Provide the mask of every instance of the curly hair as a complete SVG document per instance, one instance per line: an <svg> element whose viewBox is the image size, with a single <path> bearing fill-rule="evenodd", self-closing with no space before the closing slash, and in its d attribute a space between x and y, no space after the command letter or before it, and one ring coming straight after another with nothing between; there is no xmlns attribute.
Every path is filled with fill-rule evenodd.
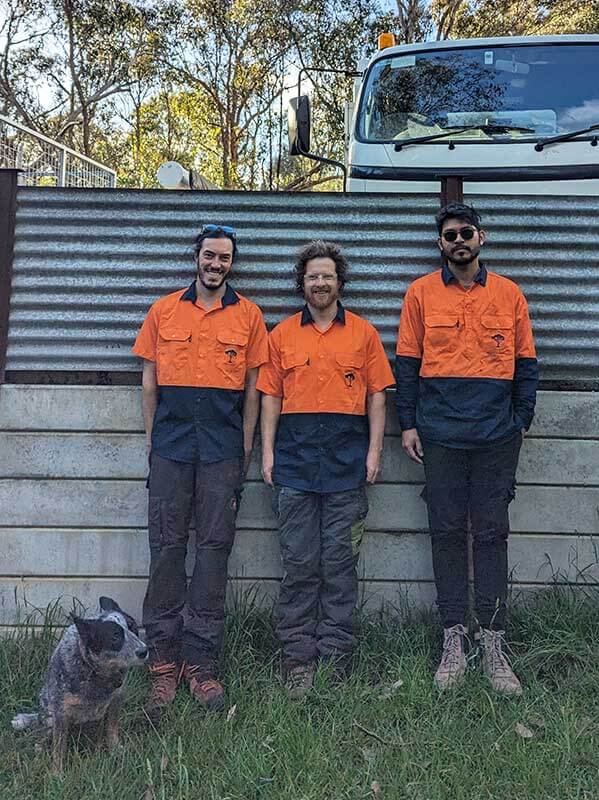
<svg viewBox="0 0 599 800"><path fill-rule="evenodd" d="M303 294L304 288L304 281L307 263L311 260L317 258L329 258L335 263L336 273L339 283L339 288L341 292L348 280L348 274L349 266L347 260L341 251L341 247L335 243L322 240L314 240L303 246L298 252L294 269L295 275L295 288L298 293Z"/></svg>

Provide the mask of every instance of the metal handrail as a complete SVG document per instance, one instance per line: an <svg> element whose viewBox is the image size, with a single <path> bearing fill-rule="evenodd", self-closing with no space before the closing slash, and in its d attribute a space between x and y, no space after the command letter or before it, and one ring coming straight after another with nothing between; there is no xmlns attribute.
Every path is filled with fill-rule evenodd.
<svg viewBox="0 0 599 800"><path fill-rule="evenodd" d="M102 169L112 176L113 185L116 185L116 171L97 161L83 154L78 152L58 141L50 138L22 124L0 114L0 122L10 126L16 129L50 145L60 150L65 154L68 154L93 166Z"/></svg>

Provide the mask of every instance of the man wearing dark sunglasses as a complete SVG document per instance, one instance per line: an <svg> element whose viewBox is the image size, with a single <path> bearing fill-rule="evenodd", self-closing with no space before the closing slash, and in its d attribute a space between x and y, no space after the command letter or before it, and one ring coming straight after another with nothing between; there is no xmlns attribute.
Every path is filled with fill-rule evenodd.
<svg viewBox="0 0 599 800"><path fill-rule="evenodd" d="M466 673L465 641L468 598L467 531L469 523L473 538L475 611L481 634L483 668L496 692L517 696L523 690L503 651L508 576L507 545L509 530L508 506L515 493L515 476L522 439L533 419L538 379L537 362L526 300L515 283L487 270L478 257L485 240L478 213L467 205L455 203L442 208L436 217L443 268L414 281L406 293L401 314L396 359L397 401L403 448L411 459L424 465L426 484L424 495L427 504L438 605L444 627L443 653L434 681L441 690L459 683Z"/></svg>
<svg viewBox="0 0 599 800"><path fill-rule="evenodd" d="M207 710L218 711L224 707L224 688L216 678L216 668L224 631L224 606L228 558L233 542L241 487L250 459L259 406L259 394L256 388L258 368L268 360L267 333L259 307L234 291L227 281L237 254L236 231L230 226L205 224L195 241L196 278L190 286L161 298L151 306L132 350L143 359L142 403L150 468L149 480L149 539L151 556L148 586L144 602L143 621L150 653L151 692L145 709L154 720L173 699L182 674L194 698ZM188 588L185 565L188 531L193 509L195 518L195 564Z"/></svg>

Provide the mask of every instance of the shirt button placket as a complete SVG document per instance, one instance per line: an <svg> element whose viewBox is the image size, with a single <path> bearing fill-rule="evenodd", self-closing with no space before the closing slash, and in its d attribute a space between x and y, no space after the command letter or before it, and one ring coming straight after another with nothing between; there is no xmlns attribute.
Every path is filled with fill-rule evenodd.
<svg viewBox="0 0 599 800"><path fill-rule="evenodd" d="M464 340L465 344L464 351L464 355L469 360L472 356L472 330L470 308L470 304L467 300L463 307L464 333Z"/></svg>
<svg viewBox="0 0 599 800"><path fill-rule="evenodd" d="M208 338L206 318L204 314L199 331L199 336L197 360L197 375L199 381L204 377L207 352L207 342Z"/></svg>
<svg viewBox="0 0 599 800"><path fill-rule="evenodd" d="M318 403L319 407L322 407L324 403L324 399L321 395L325 378L323 373L324 371L324 361L325 355L323 351L323 347L324 337L320 334L318 342L318 357L317 368L318 374L317 391Z"/></svg>

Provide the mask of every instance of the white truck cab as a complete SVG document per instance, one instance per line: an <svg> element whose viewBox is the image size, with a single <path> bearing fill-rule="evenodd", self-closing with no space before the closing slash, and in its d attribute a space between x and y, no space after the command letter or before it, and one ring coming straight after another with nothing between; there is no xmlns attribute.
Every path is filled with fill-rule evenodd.
<svg viewBox="0 0 599 800"><path fill-rule="evenodd" d="M299 96L290 103L290 151L346 168L346 189L353 192L436 192L441 178L461 178L465 193L599 195L599 35L559 35L547 36L452 40L383 47L357 70L353 102L346 107L346 163L332 162L310 152L310 113L308 96Z"/></svg>
<svg viewBox="0 0 599 800"><path fill-rule="evenodd" d="M598 195L599 187L599 35L566 35L562 36L514 37L431 42L383 48L370 60L356 86L355 99L347 114L347 190L367 192L429 192L438 190L439 178L445 175L463 175L465 193Z"/></svg>

